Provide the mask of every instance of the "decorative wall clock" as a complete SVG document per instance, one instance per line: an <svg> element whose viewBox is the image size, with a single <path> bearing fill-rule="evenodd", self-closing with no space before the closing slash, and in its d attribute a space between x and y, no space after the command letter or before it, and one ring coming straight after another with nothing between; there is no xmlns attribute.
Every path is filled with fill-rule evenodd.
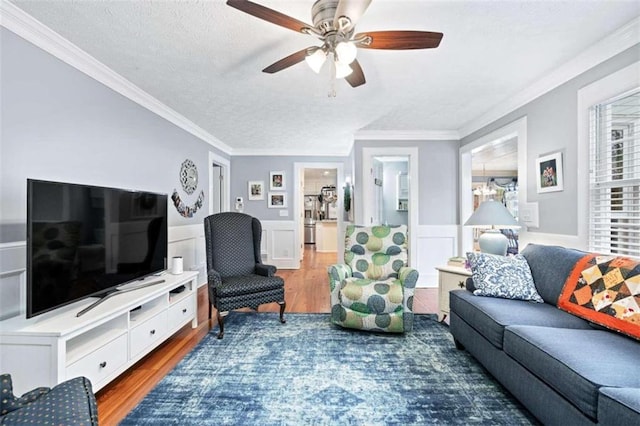
<svg viewBox="0 0 640 426"><path fill-rule="evenodd" d="M180 175L180 180L182 187L187 194L192 194L196 189L198 185L198 174L196 166L191 160L187 159L181 164Z"/></svg>

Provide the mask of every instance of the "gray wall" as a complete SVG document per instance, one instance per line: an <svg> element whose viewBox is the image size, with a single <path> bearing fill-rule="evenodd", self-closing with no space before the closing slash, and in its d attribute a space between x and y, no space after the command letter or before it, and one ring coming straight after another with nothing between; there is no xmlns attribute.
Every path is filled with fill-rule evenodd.
<svg viewBox="0 0 640 426"><path fill-rule="evenodd" d="M237 156L231 158L231 187L232 211L235 198L241 196L244 200L244 212L262 220L293 220L294 170L294 163L342 163L345 176L349 176L351 172L351 157L321 156ZM285 171L285 191L273 191L277 192L285 192L287 197L287 206L288 216L283 217L278 214L283 209L268 208L267 197L269 190L270 171ZM248 201L248 181L265 181L265 200ZM338 182L337 187L342 188L345 182Z"/></svg>
<svg viewBox="0 0 640 426"><path fill-rule="evenodd" d="M640 60L640 44L617 55L503 117L462 139L460 144L465 145L481 137L522 117L527 116L527 201L539 203L539 228L535 231L545 233L577 235L577 151L578 147L577 134L577 93L583 87L635 62ZM564 181L564 191L537 194L536 187L535 158L558 151L563 153Z"/></svg>
<svg viewBox="0 0 640 426"><path fill-rule="evenodd" d="M356 174L356 187L354 191L356 205L362 205L361 169L363 165L362 148L367 147L418 147L419 181L419 225L442 225L457 224L458 219L458 168L459 144L458 140L448 141L434 141L430 140L420 141L376 140L356 140L354 147L354 159Z"/></svg>
<svg viewBox="0 0 640 426"><path fill-rule="evenodd" d="M110 89L24 40L2 27L0 34L2 44L1 55L2 70L1 83L0 195L0 242L25 240L26 200L26 178L33 178L117 187L166 193L170 196L175 188L185 203L191 206L201 189L205 191L205 205L192 219L182 218L171 203L169 207L169 226L201 223L208 212L209 187L208 152L212 151L226 158L224 153ZM188 158L195 162L199 172L198 190L190 196L183 191L179 183L180 164Z"/></svg>

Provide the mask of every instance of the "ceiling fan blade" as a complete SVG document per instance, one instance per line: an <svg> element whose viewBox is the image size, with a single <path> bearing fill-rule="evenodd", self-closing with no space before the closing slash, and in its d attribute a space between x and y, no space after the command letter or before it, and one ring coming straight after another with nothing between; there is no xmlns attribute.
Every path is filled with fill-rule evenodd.
<svg viewBox="0 0 640 426"><path fill-rule="evenodd" d="M359 33L354 36L354 40L370 37L372 42L369 45L363 42L356 45L360 48L401 50L434 48L438 47L443 37L442 33L435 32L415 31L372 31L374 32Z"/></svg>
<svg viewBox="0 0 640 426"><path fill-rule="evenodd" d="M362 69L358 61L354 60L350 65L353 71L352 73L345 78L352 87L357 87L366 83L365 77Z"/></svg>
<svg viewBox="0 0 640 426"><path fill-rule="evenodd" d="M272 74L280 71L298 63L304 61L307 54L308 49L303 49L288 56L276 62L262 70L263 72Z"/></svg>
<svg viewBox="0 0 640 426"><path fill-rule="evenodd" d="M304 32L303 28L311 28L312 26L282 13L258 4L247 0L227 0L227 5L246 13L269 22L292 30L298 32Z"/></svg>
<svg viewBox="0 0 640 426"><path fill-rule="evenodd" d="M334 26L339 29L339 21L341 17L347 17L351 22L350 28L354 27L356 23L364 13L370 4L372 0L340 0L336 9L334 20Z"/></svg>

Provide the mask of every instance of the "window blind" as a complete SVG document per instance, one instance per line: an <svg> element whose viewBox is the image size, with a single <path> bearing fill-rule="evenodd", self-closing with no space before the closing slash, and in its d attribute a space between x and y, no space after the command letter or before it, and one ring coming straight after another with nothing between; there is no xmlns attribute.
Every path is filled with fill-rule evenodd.
<svg viewBox="0 0 640 426"><path fill-rule="evenodd" d="M640 88L603 103L590 107L590 156L589 207L589 250L602 253L608 253L640 257Z"/></svg>

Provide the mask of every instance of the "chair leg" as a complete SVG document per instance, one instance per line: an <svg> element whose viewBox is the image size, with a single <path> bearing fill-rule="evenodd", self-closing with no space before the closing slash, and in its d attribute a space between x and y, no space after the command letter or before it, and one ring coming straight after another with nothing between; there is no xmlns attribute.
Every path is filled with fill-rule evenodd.
<svg viewBox="0 0 640 426"><path fill-rule="evenodd" d="M217 336L218 339L222 339L224 335L224 325L223 318L225 318L221 314L219 310L217 310L217 319L219 327L219 332Z"/></svg>
<svg viewBox="0 0 640 426"><path fill-rule="evenodd" d="M211 319L212 317L212 306L211 302L209 302L208 307L208 318Z"/></svg>
<svg viewBox="0 0 640 426"><path fill-rule="evenodd" d="M280 322L282 323L286 323L286 321L283 316L285 309L286 306L286 302L284 301L280 302L277 303L280 305Z"/></svg>

